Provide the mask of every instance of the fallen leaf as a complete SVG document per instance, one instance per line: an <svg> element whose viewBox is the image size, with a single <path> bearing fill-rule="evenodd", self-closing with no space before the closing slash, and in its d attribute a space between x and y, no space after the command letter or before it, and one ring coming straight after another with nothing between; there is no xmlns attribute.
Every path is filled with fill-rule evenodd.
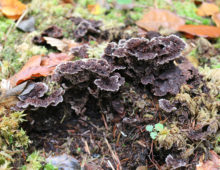
<svg viewBox="0 0 220 170"><path fill-rule="evenodd" d="M203 2L201 6L198 8L197 13L199 16L210 16L214 14L219 12L219 7L213 3L209 3Z"/></svg>
<svg viewBox="0 0 220 170"><path fill-rule="evenodd" d="M19 84L27 80L32 79L39 77L44 77L52 74L53 72L53 71L57 65L64 61L68 61L72 59L73 57L74 56L70 56L64 53L50 53L50 54L45 56L41 55L39 55L31 57L20 71L10 78L11 87Z"/></svg>
<svg viewBox="0 0 220 170"><path fill-rule="evenodd" d="M220 27L220 13L216 13L212 15L212 19L215 23L217 27Z"/></svg>
<svg viewBox="0 0 220 170"><path fill-rule="evenodd" d="M214 151L210 151L211 158L209 159L212 159L205 162L203 162L203 158L202 158L203 156L200 157L200 159L199 163L196 167L196 170L219 170L220 168L220 158Z"/></svg>
<svg viewBox="0 0 220 170"><path fill-rule="evenodd" d="M73 4L75 2L72 0L62 0L63 3L68 3Z"/></svg>
<svg viewBox="0 0 220 170"><path fill-rule="evenodd" d="M136 22L136 24L140 27L149 31L157 31L161 28L159 27L168 28L173 30L177 30L179 26L184 25L185 23L184 19L183 19L175 14L167 10L161 9L151 9L149 12L144 15L142 19Z"/></svg>
<svg viewBox="0 0 220 170"><path fill-rule="evenodd" d="M0 0L0 9L3 14L7 17L13 19L18 19L22 14L25 10L27 8L25 4L22 3L18 0Z"/></svg>
<svg viewBox="0 0 220 170"><path fill-rule="evenodd" d="M27 19L22 21L18 24L17 28L25 32L30 32L35 31L35 18L33 17L31 17Z"/></svg>
<svg viewBox="0 0 220 170"><path fill-rule="evenodd" d="M94 15L99 15L101 12L101 6L98 4L94 4L96 5L88 5L87 7L90 13Z"/></svg>
<svg viewBox="0 0 220 170"><path fill-rule="evenodd" d="M50 37L43 37L45 41L46 39L47 44L51 45L52 47L56 47L59 51L64 52L69 52L71 48L72 48L82 45L78 43L76 43L76 42L72 40L62 39L62 40Z"/></svg>
<svg viewBox="0 0 220 170"><path fill-rule="evenodd" d="M178 28L178 31L187 33L193 35L204 37L216 38L220 37L220 28L218 27L213 26L201 25L183 25Z"/></svg>

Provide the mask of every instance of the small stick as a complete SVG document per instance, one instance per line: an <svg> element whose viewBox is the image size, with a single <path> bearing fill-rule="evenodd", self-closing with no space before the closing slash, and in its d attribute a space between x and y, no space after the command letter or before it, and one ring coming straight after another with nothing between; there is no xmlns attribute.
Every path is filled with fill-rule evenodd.
<svg viewBox="0 0 220 170"><path fill-rule="evenodd" d="M104 114L102 114L102 118L106 129L107 131L109 129L107 124L105 118Z"/></svg>
<svg viewBox="0 0 220 170"><path fill-rule="evenodd" d="M202 24L202 22L196 19L193 19L189 17L184 16L180 16L181 18L195 22L195 23Z"/></svg>
<svg viewBox="0 0 220 170"><path fill-rule="evenodd" d="M28 7L19 18L15 25L16 28L20 23L27 13L28 11Z"/></svg>
<svg viewBox="0 0 220 170"><path fill-rule="evenodd" d="M119 163L119 169L121 169L121 166L120 161L116 153L116 152L113 151L107 139L105 137L104 139L108 147L113 158L118 165Z"/></svg>
<svg viewBox="0 0 220 170"><path fill-rule="evenodd" d="M157 169L160 170L160 169L154 161L153 162L149 155L148 156L150 160Z"/></svg>
<svg viewBox="0 0 220 170"><path fill-rule="evenodd" d="M109 166L113 169L111 170L115 170L115 169L109 159L108 162Z"/></svg>
<svg viewBox="0 0 220 170"><path fill-rule="evenodd" d="M14 28L17 27L27 13L28 11L28 7L19 18L17 22L16 23L16 24L13 23L8 30L6 34L5 39L6 40L9 35Z"/></svg>
<svg viewBox="0 0 220 170"><path fill-rule="evenodd" d="M88 144L86 140L82 139L83 143L84 141L85 146L85 150L90 156L91 154Z"/></svg>
<svg viewBox="0 0 220 170"><path fill-rule="evenodd" d="M117 146L119 146L119 142L121 134L122 133L119 133L117 138L116 145Z"/></svg>

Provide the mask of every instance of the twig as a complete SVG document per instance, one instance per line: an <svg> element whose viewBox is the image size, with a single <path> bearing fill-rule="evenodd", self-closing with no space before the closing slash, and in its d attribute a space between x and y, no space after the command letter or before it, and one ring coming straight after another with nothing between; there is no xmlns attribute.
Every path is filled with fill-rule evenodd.
<svg viewBox="0 0 220 170"><path fill-rule="evenodd" d="M149 155L148 156L150 160L157 169L160 170L160 169L154 161L153 162Z"/></svg>
<svg viewBox="0 0 220 170"><path fill-rule="evenodd" d="M79 119L80 120L95 128L98 130L99 130L99 128L91 122L85 121L87 120Z"/></svg>
<svg viewBox="0 0 220 170"><path fill-rule="evenodd" d="M151 149L149 156L150 161L153 163L156 168L160 170L161 169L159 165L158 166L157 162L155 163L153 151L153 144L154 144L152 140ZM152 159L150 158L150 154L152 155Z"/></svg>
<svg viewBox="0 0 220 170"><path fill-rule="evenodd" d="M87 141L82 138L83 143L84 142L85 146L85 150L90 156L91 154Z"/></svg>
<svg viewBox="0 0 220 170"><path fill-rule="evenodd" d="M9 35L14 28L17 27L24 17L28 12L28 7L19 18L15 24L13 23L8 30L6 34L5 39L6 40Z"/></svg>
<svg viewBox="0 0 220 170"><path fill-rule="evenodd" d="M102 114L102 117L106 130L110 129L109 128L106 122L104 114Z"/></svg>
<svg viewBox="0 0 220 170"><path fill-rule="evenodd" d="M178 16L186 20L189 20L199 24L202 24L202 22L196 19L190 18L191 17L182 16Z"/></svg>
<svg viewBox="0 0 220 170"><path fill-rule="evenodd" d="M121 167L120 161L118 157L116 152L113 151L111 146L106 138L104 138L105 141L107 145L114 160L117 164L116 165L118 164L119 166L119 170L123 169Z"/></svg>
<svg viewBox="0 0 220 170"><path fill-rule="evenodd" d="M27 13L28 11L28 7L19 18L15 25L16 28L20 23L24 17Z"/></svg>
<svg viewBox="0 0 220 170"><path fill-rule="evenodd" d="M117 138L116 145L117 146L119 146L119 142L121 134L122 133L119 133Z"/></svg>
<svg viewBox="0 0 220 170"><path fill-rule="evenodd" d="M108 165L113 169L111 170L115 170L115 169L109 159L108 161Z"/></svg>

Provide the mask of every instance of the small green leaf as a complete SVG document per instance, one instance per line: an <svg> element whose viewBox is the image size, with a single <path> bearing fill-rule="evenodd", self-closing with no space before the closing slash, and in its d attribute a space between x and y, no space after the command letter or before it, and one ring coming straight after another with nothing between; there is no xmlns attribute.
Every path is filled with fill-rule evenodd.
<svg viewBox="0 0 220 170"><path fill-rule="evenodd" d="M212 65L212 68L215 69L219 69L220 68L220 64L215 64L217 65Z"/></svg>
<svg viewBox="0 0 220 170"><path fill-rule="evenodd" d="M153 125L147 125L145 129L147 130L145 131L152 132L153 130Z"/></svg>
<svg viewBox="0 0 220 170"><path fill-rule="evenodd" d="M52 164L48 163L44 166L44 170L58 170L58 168L54 167Z"/></svg>
<svg viewBox="0 0 220 170"><path fill-rule="evenodd" d="M90 43L89 41L90 45L95 45L96 43L96 41L90 41Z"/></svg>
<svg viewBox="0 0 220 170"><path fill-rule="evenodd" d="M117 3L121 5L128 5L132 3L132 0L117 0Z"/></svg>
<svg viewBox="0 0 220 170"><path fill-rule="evenodd" d="M160 130L161 132L164 128L163 124L159 123L158 123L156 124L155 125L155 129L160 132Z"/></svg>
<svg viewBox="0 0 220 170"><path fill-rule="evenodd" d="M81 148L79 146L77 149L77 153L80 153L81 152Z"/></svg>
<svg viewBox="0 0 220 170"><path fill-rule="evenodd" d="M156 139L157 135L157 132L152 132L151 131L150 136L153 140Z"/></svg>

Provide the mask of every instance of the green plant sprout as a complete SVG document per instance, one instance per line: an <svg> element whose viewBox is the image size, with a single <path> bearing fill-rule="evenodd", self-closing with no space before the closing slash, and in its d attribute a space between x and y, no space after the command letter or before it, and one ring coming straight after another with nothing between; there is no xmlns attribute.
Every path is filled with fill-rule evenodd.
<svg viewBox="0 0 220 170"><path fill-rule="evenodd" d="M127 5L132 3L132 0L117 0L117 3L123 5Z"/></svg>
<svg viewBox="0 0 220 170"><path fill-rule="evenodd" d="M159 132L163 130L164 128L163 124L159 123L155 124L155 130Z"/></svg>
<svg viewBox="0 0 220 170"><path fill-rule="evenodd" d="M21 170L27 170L31 169L38 170L44 169L42 170L58 170L58 168L53 166L51 163L47 163L44 165L43 165L45 162L45 158L39 155L41 154L37 151L36 151L34 152L30 155L28 156L27 161L26 159L27 164L21 167Z"/></svg>
<svg viewBox="0 0 220 170"><path fill-rule="evenodd" d="M161 132L164 128L163 124L159 123L158 123L154 125L148 125L145 127L146 131L148 131L150 134L150 136L153 140L156 139L156 138L158 134L158 132Z"/></svg>
<svg viewBox="0 0 220 170"><path fill-rule="evenodd" d="M146 131L151 132L152 132L154 128L153 125L147 125L146 127Z"/></svg>

